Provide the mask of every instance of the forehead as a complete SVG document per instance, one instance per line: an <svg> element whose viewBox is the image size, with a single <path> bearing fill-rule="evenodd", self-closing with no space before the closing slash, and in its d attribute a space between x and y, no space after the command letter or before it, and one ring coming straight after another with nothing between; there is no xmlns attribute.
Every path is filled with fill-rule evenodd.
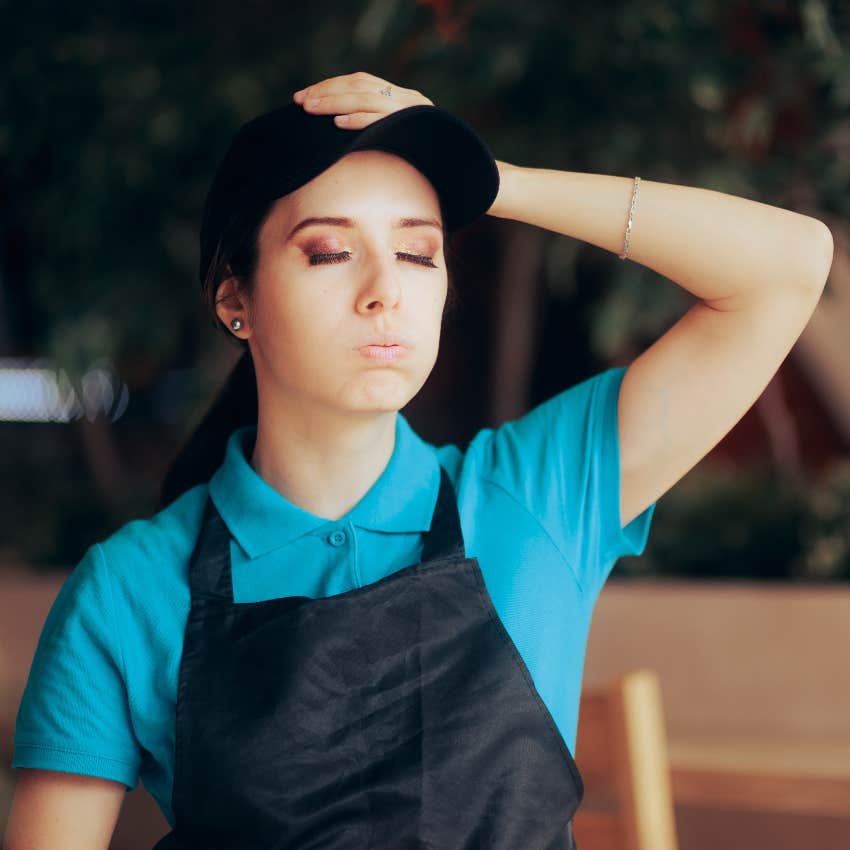
<svg viewBox="0 0 850 850"><path fill-rule="evenodd" d="M383 151L365 150L350 153L296 190L277 200L270 211L260 233L260 243L272 238L277 243L285 241L297 224L307 218L349 218L354 227L394 228L401 219L433 219L439 228L427 228L435 236L442 227L442 212L437 192L425 175L403 157Z"/></svg>

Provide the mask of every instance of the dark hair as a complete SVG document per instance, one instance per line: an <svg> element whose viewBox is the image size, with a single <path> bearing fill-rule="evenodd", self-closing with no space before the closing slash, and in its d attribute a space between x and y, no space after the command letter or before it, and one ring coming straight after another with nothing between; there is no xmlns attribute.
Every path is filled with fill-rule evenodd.
<svg viewBox="0 0 850 850"><path fill-rule="evenodd" d="M256 377L248 342L234 335L222 322L216 311L216 295L221 282L232 274L239 279L241 292L245 295L250 315L257 263L259 258L259 234L277 198L238 214L224 232L216 247L202 282L202 293L212 324L224 333L227 339L243 349L242 355L213 400L212 404L192 433L184 442L164 477L160 493L160 508L164 508L187 490L210 479L223 460L228 439L237 428L257 423L258 409ZM450 236L447 232L444 247L448 285L443 319L454 309L458 297L453 284L453 256ZM441 199L440 206L442 222L447 220Z"/></svg>

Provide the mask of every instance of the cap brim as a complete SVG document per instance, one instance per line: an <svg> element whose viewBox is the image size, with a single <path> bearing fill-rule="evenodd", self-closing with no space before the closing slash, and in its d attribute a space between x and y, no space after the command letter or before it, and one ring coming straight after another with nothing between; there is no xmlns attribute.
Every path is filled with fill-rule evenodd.
<svg viewBox="0 0 850 850"><path fill-rule="evenodd" d="M484 141L468 124L440 107L428 105L416 105L395 111L359 131L339 156L358 150L373 149L383 150L403 157L423 173L434 186L442 201L446 217L444 225L448 233L460 229L486 213L496 198L499 188L499 171L492 154Z"/></svg>

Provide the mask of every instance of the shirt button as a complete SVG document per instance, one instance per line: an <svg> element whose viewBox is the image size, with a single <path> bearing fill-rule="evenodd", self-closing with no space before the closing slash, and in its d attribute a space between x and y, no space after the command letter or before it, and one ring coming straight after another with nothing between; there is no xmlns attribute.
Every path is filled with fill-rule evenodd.
<svg viewBox="0 0 850 850"><path fill-rule="evenodd" d="M340 530L336 530L329 535L327 539L330 544L334 546L339 546L343 545L346 541L346 535L344 531Z"/></svg>

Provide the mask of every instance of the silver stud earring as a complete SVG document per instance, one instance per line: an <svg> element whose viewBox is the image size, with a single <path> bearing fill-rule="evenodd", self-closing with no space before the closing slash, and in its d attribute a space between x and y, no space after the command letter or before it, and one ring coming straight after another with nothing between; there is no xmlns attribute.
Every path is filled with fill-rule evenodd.
<svg viewBox="0 0 850 850"><path fill-rule="evenodd" d="M242 320L237 317L232 319L230 323L231 330L238 331L242 326Z"/></svg>

